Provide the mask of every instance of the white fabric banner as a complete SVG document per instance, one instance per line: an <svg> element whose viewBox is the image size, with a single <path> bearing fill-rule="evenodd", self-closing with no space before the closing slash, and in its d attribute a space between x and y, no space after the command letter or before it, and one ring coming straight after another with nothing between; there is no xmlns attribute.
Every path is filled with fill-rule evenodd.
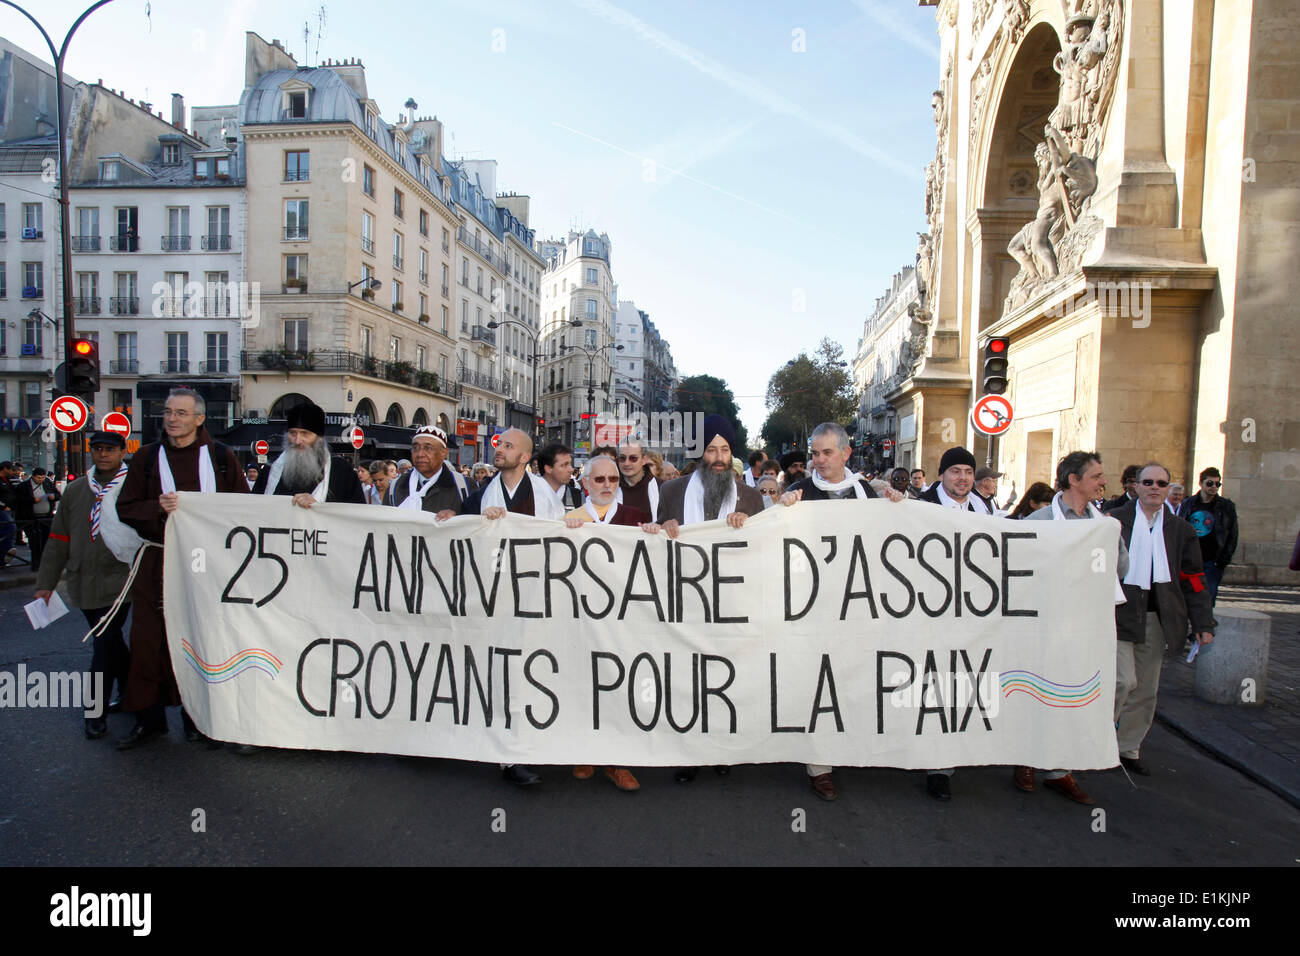
<svg viewBox="0 0 1300 956"><path fill-rule="evenodd" d="M633 528L590 523L571 531L558 522L513 515L494 521L467 515L439 524L427 513L330 503L301 510L285 499L184 493L166 528L165 607L172 661L187 709L201 729L217 739L275 747L398 753L504 763L657 766L784 762L928 768L986 764L1089 769L1116 766L1114 578L1119 524L1113 520L1037 523L973 516L919 501L813 501L768 509L737 531L718 521L683 528L677 542Z"/></svg>

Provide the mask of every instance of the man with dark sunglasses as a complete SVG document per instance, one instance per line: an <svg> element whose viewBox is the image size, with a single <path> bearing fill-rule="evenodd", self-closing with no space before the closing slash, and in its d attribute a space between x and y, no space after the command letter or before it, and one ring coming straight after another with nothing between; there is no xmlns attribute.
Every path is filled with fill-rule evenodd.
<svg viewBox="0 0 1300 956"><path fill-rule="evenodd" d="M1200 489L1197 494L1184 500L1179 508L1178 515L1188 521L1196 532L1200 545L1211 608L1216 603L1217 594L1223 573L1232 560L1238 542L1238 522L1234 503L1221 495L1222 477L1217 467L1209 466L1199 474Z"/></svg>
<svg viewBox="0 0 1300 956"><path fill-rule="evenodd" d="M653 476L643 446L634 438L628 437L619 444L617 452L617 465L620 475L617 501L638 509L654 517L658 511L661 480Z"/></svg>

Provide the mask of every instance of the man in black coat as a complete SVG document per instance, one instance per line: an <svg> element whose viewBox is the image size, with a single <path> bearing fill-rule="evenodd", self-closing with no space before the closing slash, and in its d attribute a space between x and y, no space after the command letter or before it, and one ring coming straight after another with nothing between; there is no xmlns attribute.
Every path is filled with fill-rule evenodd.
<svg viewBox="0 0 1300 956"><path fill-rule="evenodd" d="M449 449L454 441L439 426L425 425L417 429L412 439L412 469L389 482L388 497L395 506L422 510L442 520L458 514L465 499L478 490L455 469L445 464Z"/></svg>
<svg viewBox="0 0 1300 956"><path fill-rule="evenodd" d="M313 403L308 402L297 405L288 412L285 451L268 470L261 472L252 490L254 494L291 496L294 505L307 508L320 501L342 502L364 504L366 499L363 487L351 463L339 456L331 456L325 436L325 417L323 409Z"/></svg>
<svg viewBox="0 0 1300 956"><path fill-rule="evenodd" d="M1151 772L1139 759L1140 748L1154 717L1165 646L1179 650L1191 629L1200 644L1210 644L1214 638L1214 624L1198 538L1191 524L1168 515L1164 505L1171 476L1164 466L1154 462L1141 468L1136 485L1140 497L1108 513L1122 525L1121 542L1128 548L1129 566L1122 583L1127 602L1116 607L1117 647L1115 718L1121 763L1130 771L1146 776Z"/></svg>
<svg viewBox="0 0 1300 956"><path fill-rule="evenodd" d="M1218 469L1212 466L1200 472L1198 493L1183 500L1176 513L1191 524L1199 540L1211 605L1215 605L1222 575L1233 559L1238 541L1238 522L1235 504L1221 494L1223 479Z"/></svg>
<svg viewBox="0 0 1300 956"><path fill-rule="evenodd" d="M31 555L31 570L38 571L48 537L55 507L60 495L51 477L47 476L45 469L39 466L34 468L30 478L12 486L14 517L27 539Z"/></svg>

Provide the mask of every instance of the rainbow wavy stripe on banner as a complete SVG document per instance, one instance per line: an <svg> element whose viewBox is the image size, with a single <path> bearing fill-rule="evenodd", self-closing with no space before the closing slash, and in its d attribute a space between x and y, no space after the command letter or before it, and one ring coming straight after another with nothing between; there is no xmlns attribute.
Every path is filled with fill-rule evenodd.
<svg viewBox="0 0 1300 956"><path fill-rule="evenodd" d="M275 679L283 665L281 661L268 651L260 648L249 648L240 651L222 663L208 663L198 655L188 640L182 639L182 645L186 658L203 680L209 683L220 683L234 678L254 669L262 670Z"/></svg>
<svg viewBox="0 0 1300 956"><path fill-rule="evenodd" d="M1099 671L1085 683L1072 685L1055 682L1029 671L1020 670L1004 672L1000 676L1000 686L1006 699L1016 692L1025 693L1046 706L1070 708L1085 706L1099 698L1101 691L1101 680Z"/></svg>

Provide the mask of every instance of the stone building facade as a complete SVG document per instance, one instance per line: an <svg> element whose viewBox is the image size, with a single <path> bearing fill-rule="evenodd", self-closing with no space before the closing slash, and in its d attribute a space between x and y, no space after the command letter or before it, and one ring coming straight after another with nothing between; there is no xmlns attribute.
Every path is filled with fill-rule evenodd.
<svg viewBox="0 0 1300 956"><path fill-rule="evenodd" d="M1072 448L1098 449L1115 492L1123 466L1158 458L1191 489L1201 468L1215 464L1225 473L1224 494L1236 502L1242 528L1235 578L1277 583L1294 579L1285 568L1300 522L1294 491L1300 471L1300 378L1297 374L1299 274L1291 265L1299 251L1295 154L1300 140L1300 49L1292 41L1300 3L1127 0L920 0L933 13L940 40L940 78L933 99L937 154L926 170L927 229L917 252L917 273L925 299L920 353L904 364L889 400L916 424L916 460L931 473L945 447L962 442L996 463L1018 489L1051 476L1057 459ZM1010 337L1009 395L1016 409L1012 427L990 447L968 419L980 393L981 340L994 335Z"/></svg>

